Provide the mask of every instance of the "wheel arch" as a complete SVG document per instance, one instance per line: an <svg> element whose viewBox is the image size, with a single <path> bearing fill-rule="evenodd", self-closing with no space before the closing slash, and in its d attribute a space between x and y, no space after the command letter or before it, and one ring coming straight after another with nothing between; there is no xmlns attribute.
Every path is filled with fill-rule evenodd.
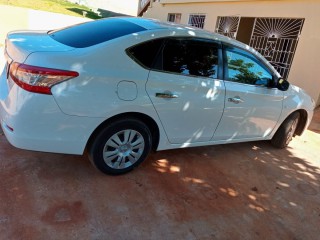
<svg viewBox="0 0 320 240"><path fill-rule="evenodd" d="M155 120L151 117L143 113L133 112L128 112L124 113L118 114L107 119L98 126L93 132L90 136L88 140L86 145L86 149L89 149L88 148L93 141L95 137L103 128L109 124L117 121L120 120L128 118L133 118L141 121L148 126L152 136L152 149L155 150L158 148L159 141L160 137L160 131L158 125Z"/></svg>
<svg viewBox="0 0 320 240"><path fill-rule="evenodd" d="M292 115L297 112L301 115L300 116L297 128L296 127L295 135L301 136L305 129L308 119L308 114L306 110L302 109L299 109L292 112L288 115L287 116L281 123L275 132L276 133L283 123Z"/></svg>
<svg viewBox="0 0 320 240"><path fill-rule="evenodd" d="M298 109L300 110L296 110L295 112L299 112L300 114L300 116L297 128L296 127L295 135L301 136L305 129L306 125L308 121L308 115L307 111L303 109ZM292 114L291 112L290 116Z"/></svg>

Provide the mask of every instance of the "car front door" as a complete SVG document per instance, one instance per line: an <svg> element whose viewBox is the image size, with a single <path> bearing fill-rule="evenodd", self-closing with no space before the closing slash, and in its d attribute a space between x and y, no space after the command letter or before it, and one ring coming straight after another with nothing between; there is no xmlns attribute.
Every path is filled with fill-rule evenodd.
<svg viewBox="0 0 320 240"><path fill-rule="evenodd" d="M214 135L213 140L219 140L254 139L264 138L269 135L274 128L278 121L282 110L283 92L274 87L274 77L271 70L266 67L256 56L241 49L229 47L224 50L225 65L224 69L225 75L226 99L224 112L220 123Z"/></svg>
<svg viewBox="0 0 320 240"><path fill-rule="evenodd" d="M218 79L223 70L219 66L222 56L222 51L219 44L208 40L189 38L185 39L181 38L171 38L166 40L164 45L160 52L152 70L151 69L146 87L149 96L156 110L168 137L170 143L177 144L209 141L212 137L221 118L223 112L225 97L225 92L224 81Z"/></svg>

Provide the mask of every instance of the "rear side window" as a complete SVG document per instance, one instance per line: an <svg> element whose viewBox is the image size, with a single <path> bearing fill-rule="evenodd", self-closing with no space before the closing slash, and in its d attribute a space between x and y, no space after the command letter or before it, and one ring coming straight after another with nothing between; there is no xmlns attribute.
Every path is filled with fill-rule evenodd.
<svg viewBox="0 0 320 240"><path fill-rule="evenodd" d="M55 40L61 43L72 47L79 48L83 48L88 47L120 37L134 33L140 32L146 30L146 29L140 26L130 22L120 19L113 18L111 19L106 19L88 22L49 32L49 36Z"/></svg>
<svg viewBox="0 0 320 240"><path fill-rule="evenodd" d="M170 39L166 44L163 50L162 55L162 66L157 66L159 70L186 75L198 76L205 77L217 78L218 74L218 44L204 40L196 39L190 39L186 40L182 39Z"/></svg>
<svg viewBox="0 0 320 240"><path fill-rule="evenodd" d="M159 51L163 43L164 39L156 39L139 44L127 50L128 54L136 61L140 64L147 68L152 68L153 63L155 58Z"/></svg>

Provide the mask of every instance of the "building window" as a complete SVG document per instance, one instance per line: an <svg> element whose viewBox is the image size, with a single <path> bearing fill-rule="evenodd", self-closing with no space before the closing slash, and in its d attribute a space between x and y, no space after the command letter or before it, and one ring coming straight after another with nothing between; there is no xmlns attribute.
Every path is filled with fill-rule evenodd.
<svg viewBox="0 0 320 240"><path fill-rule="evenodd" d="M188 24L195 27L200 28L204 28L205 19L206 15L202 14L190 14L189 19L189 20Z"/></svg>
<svg viewBox="0 0 320 240"><path fill-rule="evenodd" d="M225 17L218 17L217 21L216 32L223 35L231 38L236 39L240 21L240 17L236 16L229 16Z"/></svg>
<svg viewBox="0 0 320 240"><path fill-rule="evenodd" d="M169 22L180 23L181 21L181 14L179 13L169 13L168 16L167 21Z"/></svg>

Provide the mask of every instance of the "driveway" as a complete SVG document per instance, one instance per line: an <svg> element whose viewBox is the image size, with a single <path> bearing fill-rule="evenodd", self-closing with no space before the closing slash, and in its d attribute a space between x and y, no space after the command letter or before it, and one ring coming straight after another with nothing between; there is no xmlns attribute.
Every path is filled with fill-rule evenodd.
<svg viewBox="0 0 320 240"><path fill-rule="evenodd" d="M136 170L128 174L115 177L103 175L92 167L86 157L33 152L16 149L9 144L3 135L0 136L0 225L1 239L259 239L319 239L320 213L320 159L319 155L320 137L320 109L318 109L310 129L301 137L295 139L286 150L275 149L267 142L255 142L155 152Z"/></svg>

